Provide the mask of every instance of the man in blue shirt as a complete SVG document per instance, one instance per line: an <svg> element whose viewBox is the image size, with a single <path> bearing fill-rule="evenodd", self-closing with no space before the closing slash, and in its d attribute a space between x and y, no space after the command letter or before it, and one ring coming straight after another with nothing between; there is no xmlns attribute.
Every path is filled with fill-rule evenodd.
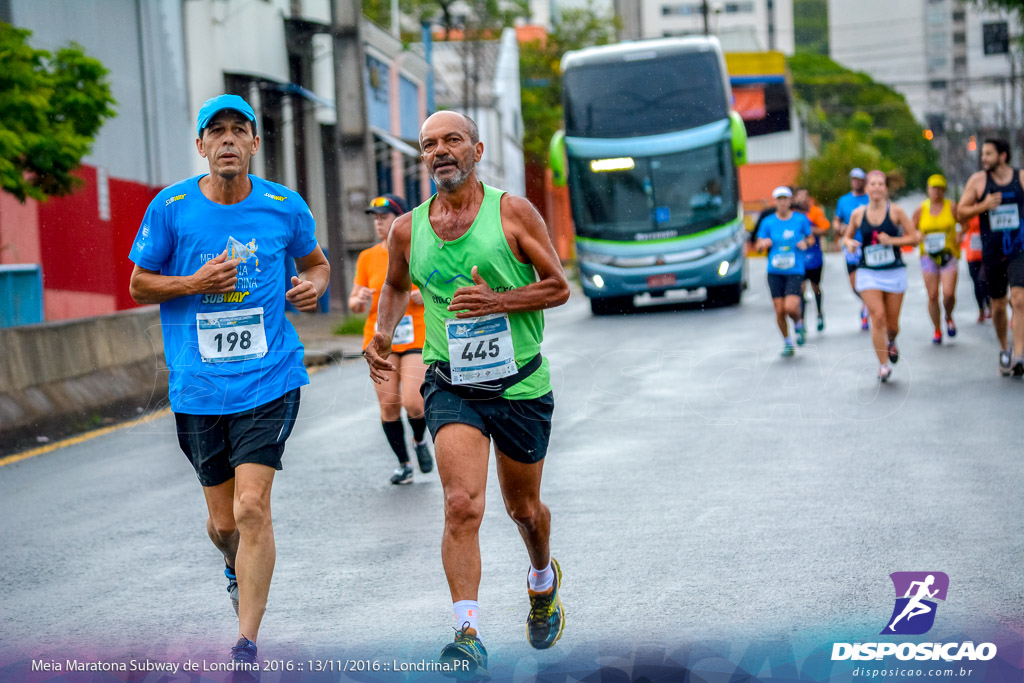
<svg viewBox="0 0 1024 683"><path fill-rule="evenodd" d="M757 251L768 249L767 277L779 329L784 339L783 357L794 356L793 342L789 335L787 316L793 320L798 344L803 345L805 341L805 331L801 312L802 286L805 276L805 265L806 251L815 241L810 223L804 215L791 209L792 192L787 186L779 186L772 193L776 206L776 212L762 220L758 233Z"/></svg>
<svg viewBox="0 0 1024 683"><path fill-rule="evenodd" d="M256 662L256 639L265 608L276 555L270 509L271 486L299 407L299 387L308 384L301 342L283 313L286 300L301 311L313 312L329 281L330 267L316 240L312 215L302 198L288 188L248 174L250 159L259 149L255 112L241 97L222 94L205 102L198 115L196 147L209 164L209 173L187 179L161 191L149 206L129 256L135 264L130 283L131 296L140 304L160 304L166 361L170 372L170 403L175 415L179 445L195 469L208 505L207 532L224 557L228 591L239 620L238 638L231 659L250 671ZM286 288L286 258L294 258L298 273Z"/></svg>
<svg viewBox="0 0 1024 683"><path fill-rule="evenodd" d="M865 191L866 175L861 168L853 168L849 175L851 191L838 199L833 221L834 234L838 236L844 235L854 209L868 203L869 199ZM860 298L855 285L855 275L861 256L859 249L855 252L848 252L844 244L843 252L847 262L848 273L851 289L856 296ZM861 317L861 330L869 330L869 318L867 308L862 302Z"/></svg>

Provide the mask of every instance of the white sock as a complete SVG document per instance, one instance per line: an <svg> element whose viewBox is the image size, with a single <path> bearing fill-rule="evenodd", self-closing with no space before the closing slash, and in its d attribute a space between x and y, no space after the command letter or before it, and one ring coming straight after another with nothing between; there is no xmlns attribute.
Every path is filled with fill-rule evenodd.
<svg viewBox="0 0 1024 683"><path fill-rule="evenodd" d="M528 585L529 589L535 592L545 592L550 589L553 585L555 575L550 560L547 566L544 570L537 569L531 566L528 578Z"/></svg>
<svg viewBox="0 0 1024 683"><path fill-rule="evenodd" d="M479 605L477 601L465 600L458 601L453 604L458 629L471 628L478 632Z"/></svg>
<svg viewBox="0 0 1024 683"><path fill-rule="evenodd" d="M791 337L785 337L784 340L784 345L791 346L795 345Z"/></svg>

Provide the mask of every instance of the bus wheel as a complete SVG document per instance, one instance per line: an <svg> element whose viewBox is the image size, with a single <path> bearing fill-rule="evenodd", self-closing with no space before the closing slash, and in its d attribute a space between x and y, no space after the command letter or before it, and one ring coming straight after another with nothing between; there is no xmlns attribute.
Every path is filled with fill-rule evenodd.
<svg viewBox="0 0 1024 683"><path fill-rule="evenodd" d="M618 297L592 298L590 300L591 311L595 315L609 315L620 314L628 312L633 309L633 300L631 296L620 296Z"/></svg>
<svg viewBox="0 0 1024 683"><path fill-rule="evenodd" d="M707 293L707 302L713 305L726 306L738 305L741 299L744 283L740 282L732 285L728 285L713 287L709 287Z"/></svg>

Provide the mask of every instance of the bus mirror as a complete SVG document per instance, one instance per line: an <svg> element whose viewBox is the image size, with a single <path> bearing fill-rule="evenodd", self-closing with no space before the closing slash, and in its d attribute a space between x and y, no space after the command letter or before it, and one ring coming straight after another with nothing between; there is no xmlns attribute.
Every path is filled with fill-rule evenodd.
<svg viewBox="0 0 1024 683"><path fill-rule="evenodd" d="M552 182L555 187L563 187L567 184L566 163L566 157L564 135L564 131L560 130L555 132L551 139L549 146L549 161L552 172Z"/></svg>
<svg viewBox="0 0 1024 683"><path fill-rule="evenodd" d="M744 123L739 113L735 111L730 111L730 125L731 139L734 163L738 167L747 164L747 136Z"/></svg>

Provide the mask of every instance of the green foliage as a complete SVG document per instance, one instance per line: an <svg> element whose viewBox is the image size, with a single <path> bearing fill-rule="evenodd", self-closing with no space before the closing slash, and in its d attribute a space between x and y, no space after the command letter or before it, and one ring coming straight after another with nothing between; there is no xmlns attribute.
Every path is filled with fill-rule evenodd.
<svg viewBox="0 0 1024 683"><path fill-rule="evenodd" d="M585 6L561 10L556 28L543 43L538 41L520 46L520 72L522 83L522 108L524 123L524 149L528 163L546 163L551 136L562 126L561 80L560 61L565 52L595 45L607 44L613 41L620 21L616 17L599 13L594 7L593 0L589 0Z"/></svg>
<svg viewBox="0 0 1024 683"><path fill-rule="evenodd" d="M922 129L911 113L903 96L888 86L874 81L868 75L846 69L825 56L803 53L790 57L789 64L796 97L810 107L809 131L821 137L820 157L807 162L798 181L807 187L818 200L828 205L848 190L847 173L851 167L880 168L891 175L891 189L897 191L904 186L914 189L924 188L929 175L939 170L938 154L930 142L924 139Z"/></svg>
<svg viewBox="0 0 1024 683"><path fill-rule="evenodd" d="M95 136L106 119L115 116L114 101L106 76L108 71L99 61L87 56L79 45L71 44L54 54L31 47L27 41L32 32L0 23L0 187L23 202L28 198L40 199L71 193L79 182L71 173L90 150Z"/></svg>
<svg viewBox="0 0 1024 683"><path fill-rule="evenodd" d="M793 0L794 37L796 51L825 55L829 55L828 14L828 0Z"/></svg>
<svg viewBox="0 0 1024 683"><path fill-rule="evenodd" d="M366 315L353 315L346 316L333 330L333 335L362 335L366 319Z"/></svg>

